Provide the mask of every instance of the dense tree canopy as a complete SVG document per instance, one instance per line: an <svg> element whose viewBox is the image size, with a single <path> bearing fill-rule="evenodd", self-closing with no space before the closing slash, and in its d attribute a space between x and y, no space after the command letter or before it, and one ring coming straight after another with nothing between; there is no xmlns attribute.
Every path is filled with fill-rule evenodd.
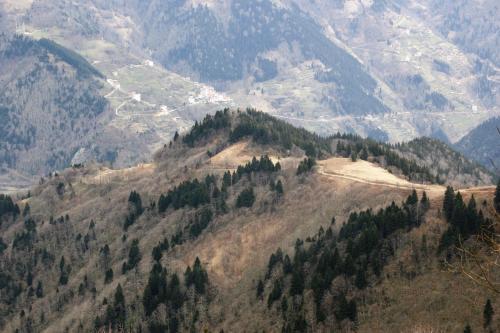
<svg viewBox="0 0 500 333"><path fill-rule="evenodd" d="M473 235L477 235L481 233L492 233L492 221L484 217L481 210L478 211L476 201L473 195L471 197L467 205L464 202L460 192L455 193L452 187L448 187L445 193L443 201L443 211L446 219L449 224L448 228L442 236L439 248L441 251L453 245L459 245L460 242L465 240Z"/></svg>
<svg viewBox="0 0 500 333"><path fill-rule="evenodd" d="M14 217L20 214L20 210L17 204L15 204L10 196L2 194L0 194L0 220L1 220L3 216L9 215L13 215Z"/></svg>

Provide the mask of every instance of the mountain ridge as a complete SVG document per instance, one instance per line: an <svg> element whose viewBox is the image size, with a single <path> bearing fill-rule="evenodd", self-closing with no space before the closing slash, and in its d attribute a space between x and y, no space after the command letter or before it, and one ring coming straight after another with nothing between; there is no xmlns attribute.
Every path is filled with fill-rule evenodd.
<svg viewBox="0 0 500 333"><path fill-rule="evenodd" d="M269 311L266 301L280 270L272 270L271 279L265 282L262 302L256 294L257 282L266 275L268 259L279 248L291 256L297 239L317 239L317 230L330 231L336 235L354 212L397 206L413 205L414 195L420 200L426 190L431 208L425 216L403 213L426 221L394 234L400 244L387 259L387 283L402 283L415 264L403 255L426 232L430 254L439 245L441 235L448 225L439 214L444 187L430 184L415 184L415 195L411 186L396 186L404 180L392 169L393 174L375 163L343 157L334 144L324 145L326 139L252 110L238 113L227 110L208 117L185 134L176 137L156 154L152 165L140 165L132 169L111 170L97 166L75 166L43 179L26 197L15 199L20 211L1 216L0 230L2 235L0 261L8 269L2 272L2 290L0 307L3 330L30 329L51 331L72 330L88 331L110 326L114 329L153 331L170 329L179 331L263 329L273 331L292 322L280 315L280 308L272 302ZM437 273L482 298L486 293L480 289L471 287L464 278L450 275L439 269L437 256L427 254L427 264L419 267L414 279L424 279ZM331 303L328 295L323 306L333 305L326 322L317 321L306 312L306 326L319 329L351 327L352 321L337 317L338 302ZM466 189L461 194L468 199L473 193L487 217L493 214L491 201L494 186ZM346 297L358 301L360 332L373 324L373 319L362 315L369 305L361 302L362 289L352 289ZM478 325L478 310L476 305L472 313L451 317L447 327L463 327L466 321ZM377 180L383 174L393 186L369 183L373 171ZM369 290L379 292L377 276L368 275ZM390 329L419 323L399 318ZM346 149L360 140L354 136L348 136L342 141ZM432 315L421 303L419 298L419 313L427 318ZM313 306L307 293L301 299L306 310ZM448 315L452 305L446 301L439 314ZM397 260L404 262L404 272L397 273ZM357 179L337 177L336 173L356 175ZM407 299L400 295L395 298L403 307ZM285 133L289 135L292 147L286 147ZM332 285L331 291L335 297L337 285L343 278ZM161 294L163 279L169 292ZM434 328L442 327L437 321L429 321ZM455 302L457 295L451 292L450 302ZM381 311L382 318L395 318Z"/></svg>

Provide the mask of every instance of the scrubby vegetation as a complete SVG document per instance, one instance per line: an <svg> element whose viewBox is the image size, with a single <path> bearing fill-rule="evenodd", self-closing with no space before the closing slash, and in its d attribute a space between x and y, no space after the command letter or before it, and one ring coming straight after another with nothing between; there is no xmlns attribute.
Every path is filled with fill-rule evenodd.
<svg viewBox="0 0 500 333"><path fill-rule="evenodd" d="M400 207L394 203L376 213L371 210L351 213L346 223L342 225L339 234L335 235L331 226L325 230L321 228L315 237L296 241L293 259L279 250L270 257L264 283L260 281L257 286L257 296L262 299L264 292L264 284L269 286L270 292L267 297L267 306L271 307L280 300L277 306L284 320L282 332L308 331L312 327L306 318L311 318L306 293L312 292L314 307L314 324L333 320L337 323L335 327L343 327L345 320L357 322L356 293L351 292L352 288L363 290L376 281L383 271L384 266L394 253L393 243L398 237L398 233L406 232L422 223L424 214L430 208L426 194L420 200L414 191ZM341 278L347 282L340 290L331 288L332 281Z"/></svg>

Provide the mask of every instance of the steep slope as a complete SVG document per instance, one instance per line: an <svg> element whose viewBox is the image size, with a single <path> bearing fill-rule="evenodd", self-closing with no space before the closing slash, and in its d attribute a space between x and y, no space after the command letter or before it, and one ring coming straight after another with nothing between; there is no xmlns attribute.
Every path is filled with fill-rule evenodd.
<svg viewBox="0 0 500 333"><path fill-rule="evenodd" d="M79 147L88 143L92 138L98 125L98 120L108 107L106 100L100 94L102 75L84 60L73 53L47 40L35 41L22 37L14 37L10 39L4 38L0 39L0 113L1 119L0 134L3 139L0 145L0 162L3 167L15 169L30 174L43 174L49 171L66 167Z"/></svg>
<svg viewBox="0 0 500 333"><path fill-rule="evenodd" d="M487 167L497 174L500 172L500 133L497 131L500 126L500 118L493 118L479 125L463 138L455 145L456 149L462 152L463 154Z"/></svg>
<svg viewBox="0 0 500 333"><path fill-rule="evenodd" d="M350 326L349 320L335 319L339 308L336 302L323 304L327 320L317 323L310 294L294 294L295 300L288 298L290 316L281 315L284 301L267 303L275 278L279 278L281 261L273 266L263 288L264 302L257 297L257 280L265 278L270 257L279 247L292 257L297 238L305 240L303 249L322 248L319 242L331 225L328 236L345 237L345 232L338 233L344 223L356 222L351 213L371 208L375 212L380 208L403 201L412 191L411 181L395 177L404 171L382 163L388 152L375 156L369 149L368 161L350 162L333 151L337 141L354 151L361 139L353 136L328 140L255 111L235 113L222 111L196 124L185 136L178 136L155 155L154 163L120 170L91 166L76 166L45 179L30 192L31 196L1 205L0 244L0 314L2 331L89 331L95 328L111 327L115 330L158 332L165 331L279 331L297 312L294 304L303 305L307 325L298 331L326 331ZM384 302L392 306L405 306L408 297L389 287L410 276L406 252L423 233L428 234L428 269L424 265L412 277L423 280L439 272L443 278L434 282L453 281L460 293L468 281L439 270L434 250L446 225L439 214L444 186L415 183L420 199L422 190L428 191L430 209L424 217L421 212L414 215L414 196L407 200L395 221L396 228L384 242L396 244L383 266L384 275L377 277L367 273L367 296L362 289L348 291L347 298L358 300L360 328L374 327L375 316L365 316L371 306ZM389 308L383 308L378 323L391 323L390 332L406 324L417 325L427 316L433 316L433 310L423 307L427 298L417 298L421 318L394 317ZM482 208L486 217L493 215L491 202L493 187L466 190L487 203ZM477 326L480 316L475 304L474 312L449 318L449 327L464 327L467 321ZM434 295L430 298L439 302L441 314L450 314L455 297L443 300ZM345 275L328 287L333 296L353 279ZM471 287L470 296L483 300L487 293ZM425 177L424 169L413 168L408 177ZM382 183L374 183L370 177L374 173L386 177ZM393 293L391 302L383 299L382 293ZM400 166L413 165L410 160L400 159ZM404 270L397 273L398 262L403 262ZM436 322L430 322L433 328L444 328ZM341 166L332 162L335 158L342 161ZM289 286L289 277L284 277L285 287ZM353 179L337 174L342 171ZM344 245L339 249L344 259ZM393 175L380 166L389 167ZM373 302L361 303L362 298ZM495 307L499 300L492 298Z"/></svg>
<svg viewBox="0 0 500 333"><path fill-rule="evenodd" d="M325 30L333 31L331 35L365 63L374 77L378 77L387 87L381 84L383 100L398 114L397 118L399 122L412 124L406 135L415 136L415 131L421 135L432 136L445 134L451 142L456 142L472 128L491 116L498 114L498 71L496 66L488 57L496 47L498 25L495 21L499 11L495 1L430 1L337 1L333 3L329 1L293 1L325 26ZM374 119L375 123L390 134L397 132L386 119Z"/></svg>
<svg viewBox="0 0 500 333"><path fill-rule="evenodd" d="M482 162L476 159L469 160L467 156L456 151L446 144L438 140L424 137L415 139L406 143L396 145L399 151L405 156L419 161L433 170L437 178L446 180L454 186L461 184L472 184L476 185L492 183L492 174L480 164L473 161ZM449 182L452 178L455 182Z"/></svg>

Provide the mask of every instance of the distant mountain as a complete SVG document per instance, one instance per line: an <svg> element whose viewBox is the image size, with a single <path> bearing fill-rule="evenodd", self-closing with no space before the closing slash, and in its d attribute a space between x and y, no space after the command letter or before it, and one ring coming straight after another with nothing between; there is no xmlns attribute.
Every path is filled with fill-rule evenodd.
<svg viewBox="0 0 500 333"><path fill-rule="evenodd" d="M456 149L460 151L468 157L480 163L498 175L500 175L500 134L499 130L500 126L500 118L496 117L488 120L478 126L458 142L455 146Z"/></svg>
<svg viewBox="0 0 500 333"><path fill-rule="evenodd" d="M319 24L295 6L278 6L271 0L257 1L234 0L229 2L222 18L216 8L200 5L191 7L179 2L146 1L140 5L147 8L141 18L145 33L145 46L153 52L153 56L161 61L166 67L188 75L192 74L204 81L226 83L252 77L257 83L275 79L285 61L293 67L305 61L317 60L324 66L324 70L316 69L317 81L331 83L332 114L343 114L358 115L383 113L389 111L375 95L377 83L357 59L327 38Z"/></svg>
<svg viewBox="0 0 500 333"><path fill-rule="evenodd" d="M1 38L0 45L0 135L3 139L0 143L0 162L3 166L32 174L41 174L68 166L75 153L81 145L87 144L93 139L98 127L98 120L108 107L107 100L99 93L102 88L102 75L83 58L73 52L45 39L38 41L18 36L11 38Z"/></svg>
<svg viewBox="0 0 500 333"><path fill-rule="evenodd" d="M0 174L12 178L7 182L0 181L0 187L14 188L17 178L19 185L25 185L27 177L44 175L51 171L62 169L76 163L96 161L120 165L138 161L141 150L149 154L137 136L121 130L110 123L112 111L109 102L104 96L105 78L103 74L78 54L48 39L35 40L24 36L1 36L0 44L0 135L3 139L0 143Z"/></svg>
<svg viewBox="0 0 500 333"><path fill-rule="evenodd" d="M107 138L80 147L74 161L90 160L96 155L116 156L115 165L129 165L146 160L178 130L184 131L207 114L224 107L252 106L294 124L323 135L347 132L395 143L426 135L454 144L487 117L499 114L499 75L495 52L497 29L495 1L366 1L288 0L284 1L138 0L119 1L89 0L68 1L60 0L16 1L8 0L0 3L0 24L8 31L26 35L35 39L46 38L78 53L107 78L102 82L102 95L110 106L103 122Z"/></svg>

